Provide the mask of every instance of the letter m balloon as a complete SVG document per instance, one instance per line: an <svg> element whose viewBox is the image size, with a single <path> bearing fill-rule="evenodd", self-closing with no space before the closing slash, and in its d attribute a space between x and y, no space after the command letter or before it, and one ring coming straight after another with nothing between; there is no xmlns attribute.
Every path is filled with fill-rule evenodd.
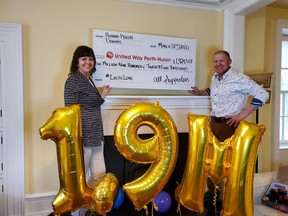
<svg viewBox="0 0 288 216"><path fill-rule="evenodd" d="M189 128L189 141L187 161L183 176L178 192L175 196L179 204L193 211L200 212L204 212L204 195L206 187L207 178L210 177L214 184L218 184L221 180L224 182L223 199L223 208L221 212L221 216L249 216L253 215L253 189L254 169L257 157L258 147L265 130L265 126L241 121L232 137L220 143L217 138L212 134L208 116L188 114Z"/></svg>

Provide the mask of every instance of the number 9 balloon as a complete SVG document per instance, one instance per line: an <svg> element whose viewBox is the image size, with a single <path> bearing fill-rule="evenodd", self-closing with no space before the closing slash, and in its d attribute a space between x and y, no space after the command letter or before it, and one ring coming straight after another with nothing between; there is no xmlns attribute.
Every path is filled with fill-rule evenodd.
<svg viewBox="0 0 288 216"><path fill-rule="evenodd" d="M124 185L123 184L123 189L132 201L136 209L139 210L144 207L148 203L161 191L168 181L173 171L176 164L178 153L178 133L173 120L169 113L156 102L155 104L142 102L142 103L135 104L122 112L117 121L114 130L114 134L115 144L120 153L127 159L133 162L145 164L146 163L152 163L151 165L144 175L133 181ZM139 128L144 125L149 127L154 131L154 136L149 139L141 140L137 133Z"/></svg>

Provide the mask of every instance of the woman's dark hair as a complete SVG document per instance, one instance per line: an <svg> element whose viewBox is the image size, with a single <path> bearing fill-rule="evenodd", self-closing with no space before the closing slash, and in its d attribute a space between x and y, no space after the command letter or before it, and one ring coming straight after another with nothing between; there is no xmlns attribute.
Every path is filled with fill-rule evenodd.
<svg viewBox="0 0 288 216"><path fill-rule="evenodd" d="M87 46L78 46L74 52L70 68L70 72L69 75L70 75L77 72L78 70L78 59L85 56L92 57L93 57L94 61L94 66L92 70L90 72L91 76L96 70L95 66L96 64L96 60L95 55L93 49Z"/></svg>

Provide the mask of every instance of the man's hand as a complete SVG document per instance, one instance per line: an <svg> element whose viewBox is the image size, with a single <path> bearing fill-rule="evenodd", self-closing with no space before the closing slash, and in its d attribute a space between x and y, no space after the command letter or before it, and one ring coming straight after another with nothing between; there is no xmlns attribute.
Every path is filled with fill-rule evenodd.
<svg viewBox="0 0 288 216"><path fill-rule="evenodd" d="M237 127L241 120L242 120L246 117L243 118L242 114L241 116L241 112L240 114L232 116L229 116L228 119L229 119L226 124L228 124L228 125L233 127Z"/></svg>
<svg viewBox="0 0 288 216"><path fill-rule="evenodd" d="M229 119L226 124L229 124L227 125L237 127L240 122L241 121L243 120L248 116L254 112L260 107L255 105L249 104L247 107L242 110L242 112L236 115L226 117Z"/></svg>
<svg viewBox="0 0 288 216"><path fill-rule="evenodd" d="M202 96L208 96L208 95L207 91L203 90L200 90L196 87L198 86L193 86L195 87L191 87L191 92L193 95Z"/></svg>

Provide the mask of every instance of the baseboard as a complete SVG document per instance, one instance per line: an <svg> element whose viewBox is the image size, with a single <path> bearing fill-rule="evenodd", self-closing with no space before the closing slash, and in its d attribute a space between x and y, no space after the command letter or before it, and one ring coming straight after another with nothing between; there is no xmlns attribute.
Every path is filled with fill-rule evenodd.
<svg viewBox="0 0 288 216"><path fill-rule="evenodd" d="M53 212L52 203L53 200L57 192L51 192L47 193L35 194L26 195L25 202L25 216L46 216Z"/></svg>

